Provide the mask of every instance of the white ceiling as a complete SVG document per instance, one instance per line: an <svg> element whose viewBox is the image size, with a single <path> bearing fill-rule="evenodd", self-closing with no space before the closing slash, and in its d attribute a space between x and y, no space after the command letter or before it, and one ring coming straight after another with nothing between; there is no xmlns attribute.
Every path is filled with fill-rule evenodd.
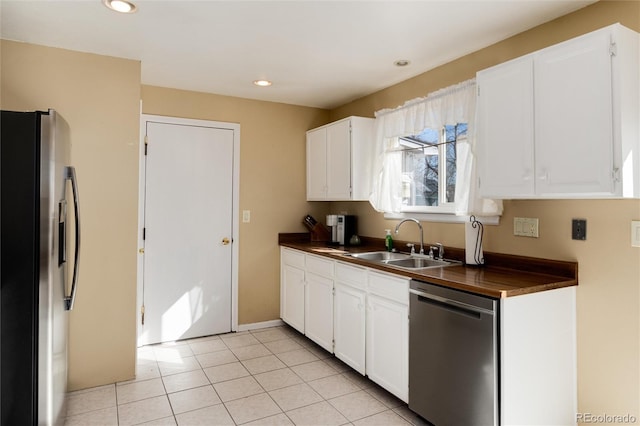
<svg viewBox="0 0 640 426"><path fill-rule="evenodd" d="M518 33L593 3L593 0L515 0L329 1L290 0L286 1L205 1L137 0L138 12L130 15L118 14L106 8L100 0L59 1L0 0L0 34L2 38L118 57L141 60L142 84L177 88L254 99L325 108L333 108L397 83ZM272 87L258 88L251 83L257 79L273 80ZM399 59L410 59L410 66L399 68L392 64Z"/></svg>

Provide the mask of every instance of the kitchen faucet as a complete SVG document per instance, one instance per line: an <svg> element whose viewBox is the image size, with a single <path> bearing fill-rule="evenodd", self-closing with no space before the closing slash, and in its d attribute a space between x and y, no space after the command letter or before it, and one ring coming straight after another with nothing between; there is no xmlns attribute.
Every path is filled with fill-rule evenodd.
<svg viewBox="0 0 640 426"><path fill-rule="evenodd" d="M418 226L420 230L420 254L424 254L424 243L423 232L423 228L421 224L417 219L413 218L406 218L408 219L404 219L399 223L398 224L395 229L395 234L399 234L399 228L404 222L411 221L415 222Z"/></svg>

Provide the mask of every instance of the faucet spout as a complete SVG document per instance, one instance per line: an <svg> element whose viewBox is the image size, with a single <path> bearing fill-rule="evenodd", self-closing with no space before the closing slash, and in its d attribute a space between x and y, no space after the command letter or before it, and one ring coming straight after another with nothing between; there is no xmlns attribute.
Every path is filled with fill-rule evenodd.
<svg viewBox="0 0 640 426"><path fill-rule="evenodd" d="M408 219L404 219L399 223L398 224L395 229L395 234L398 234L400 226L405 222L410 221L415 222L418 226L420 230L420 254L424 254L424 239L423 228L421 224L417 219L413 218L406 218Z"/></svg>

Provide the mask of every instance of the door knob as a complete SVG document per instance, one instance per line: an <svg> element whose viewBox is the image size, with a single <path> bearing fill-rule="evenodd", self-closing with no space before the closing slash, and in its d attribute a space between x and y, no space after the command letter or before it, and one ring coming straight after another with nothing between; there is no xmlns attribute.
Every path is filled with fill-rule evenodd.
<svg viewBox="0 0 640 426"><path fill-rule="evenodd" d="M222 239L222 245L226 245L230 244L230 240L229 239L225 237L225 238Z"/></svg>

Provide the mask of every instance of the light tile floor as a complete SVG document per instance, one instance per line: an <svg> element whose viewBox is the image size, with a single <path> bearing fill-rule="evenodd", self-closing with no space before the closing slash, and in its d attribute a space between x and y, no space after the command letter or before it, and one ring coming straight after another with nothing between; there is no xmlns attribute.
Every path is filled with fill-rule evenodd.
<svg viewBox="0 0 640 426"><path fill-rule="evenodd" d="M410 411L404 403L352 369L287 325L238 333L232 333L138 348L137 379L69 393L67 425L194 425L359 425L426 425L424 421Z"/></svg>

